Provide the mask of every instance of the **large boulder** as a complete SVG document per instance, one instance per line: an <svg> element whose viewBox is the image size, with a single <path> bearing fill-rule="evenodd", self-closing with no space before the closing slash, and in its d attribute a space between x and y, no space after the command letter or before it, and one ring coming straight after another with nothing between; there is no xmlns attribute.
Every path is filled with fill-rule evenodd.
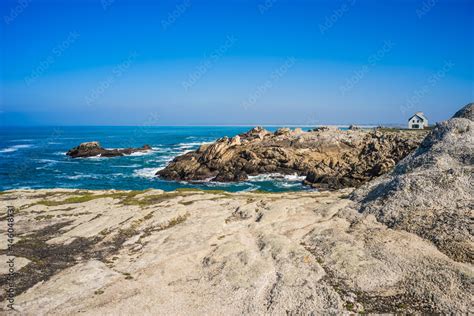
<svg viewBox="0 0 474 316"><path fill-rule="evenodd" d="M152 149L149 145L145 145L140 148L111 149L106 149L102 147L98 141L94 141L92 142L88 142L82 143L78 146L69 150L66 154L73 158L79 158L94 157L98 156L103 157L113 157L120 156L129 155L136 152L144 152L149 151Z"/></svg>
<svg viewBox="0 0 474 316"><path fill-rule="evenodd" d="M267 136L273 134L260 126L257 126L249 131L240 135L239 135L242 139L251 140L257 139L260 140L264 139Z"/></svg>
<svg viewBox="0 0 474 316"><path fill-rule="evenodd" d="M474 103L470 103L465 106L457 112L454 114L453 118L465 118L471 120L471 121L474 120Z"/></svg>
<svg viewBox="0 0 474 316"><path fill-rule="evenodd" d="M359 203L361 212L374 215L380 221L392 228L409 231L430 240L443 252L455 260L473 263L474 257L472 223L474 204L473 196L474 188L473 176L474 154L474 124L472 114L473 103L455 114L452 119L438 124L425 139L417 150L400 162L392 172L365 185L353 193L352 199Z"/></svg>
<svg viewBox="0 0 474 316"><path fill-rule="evenodd" d="M287 128L280 128L275 131L274 135L278 136L282 136L289 135L291 133L291 129Z"/></svg>

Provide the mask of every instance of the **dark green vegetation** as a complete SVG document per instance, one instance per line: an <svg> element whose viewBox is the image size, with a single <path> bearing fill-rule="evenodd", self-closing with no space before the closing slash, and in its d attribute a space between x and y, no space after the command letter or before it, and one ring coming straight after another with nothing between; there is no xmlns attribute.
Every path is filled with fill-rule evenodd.
<svg viewBox="0 0 474 316"><path fill-rule="evenodd" d="M91 258L94 254L90 252L93 245L98 240L94 239L78 238L68 245L52 245L45 243L51 238L60 234L60 230L72 222L63 222L46 227L26 236L22 236L20 240L13 245L13 255L29 259L31 262L17 272L15 280L16 291L16 295L18 295L37 283L48 279L53 275L62 270L77 264L76 257L79 253L87 258ZM8 275L2 275L0 278L0 288L6 285ZM5 292L0 293L0 301L5 300ZM6 254L6 250L1 250L0 254Z"/></svg>
<svg viewBox="0 0 474 316"><path fill-rule="evenodd" d="M166 192L159 194L147 195L137 199L137 195L145 193L150 190L140 191L117 192L111 193L98 194L87 192L75 192L74 195L63 200L54 200L48 199L48 197L57 196L57 193L45 194L40 196L45 199L35 203L32 205L56 206L83 203L98 199L109 198L120 200L120 203L124 205L136 205L142 207L156 204L175 197L192 195L195 193L204 193L225 195L229 195L231 193L221 190L205 190L190 188L181 188L171 192ZM185 203L192 203L191 201L189 202L182 202ZM66 192L67 194L71 194L70 192Z"/></svg>
<svg viewBox="0 0 474 316"><path fill-rule="evenodd" d="M13 246L13 255L31 260L28 264L17 272L15 282L17 296L39 282L47 280L57 273L78 263L93 259L100 260L106 263L111 263L107 258L111 256L115 258L126 240L142 232L144 237L148 236L155 232L166 230L186 221L190 214L179 215L159 225L140 228L140 225L153 218L153 210L143 217L132 222L128 228L113 230L105 229L95 236L90 238L78 237L68 244L50 244L46 242L67 232L67 228L72 229L71 225L74 221L65 221L47 226L32 233L20 234L15 238L20 238ZM119 200L124 205L137 205L141 207L156 204L175 197L190 195L183 192L175 192L147 195L139 199L135 197L145 191L131 191L118 193L96 194L85 192L65 192L76 195L57 201L52 201L45 198L58 195L55 193L40 195L46 199L32 205L57 206L61 205L82 203L103 198L111 198ZM34 220L48 220L67 216L63 214L59 215L46 214L36 216ZM0 287L5 287L8 275L1 275L0 280ZM89 214L88 212L78 213L71 212L71 216ZM5 292L1 292L0 301L6 300ZM130 275L125 275L128 281L134 278ZM94 294L98 295L104 292L98 289ZM0 250L0 254L6 254L8 250ZM72 210L70 208L60 210Z"/></svg>

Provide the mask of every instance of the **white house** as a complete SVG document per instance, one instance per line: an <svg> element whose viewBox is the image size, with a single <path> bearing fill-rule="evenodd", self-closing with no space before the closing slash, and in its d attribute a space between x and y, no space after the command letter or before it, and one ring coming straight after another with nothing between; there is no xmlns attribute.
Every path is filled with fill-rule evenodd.
<svg viewBox="0 0 474 316"><path fill-rule="evenodd" d="M423 129L428 127L428 120L424 114L423 112L416 112L413 116L409 118L408 123L408 128L411 129Z"/></svg>

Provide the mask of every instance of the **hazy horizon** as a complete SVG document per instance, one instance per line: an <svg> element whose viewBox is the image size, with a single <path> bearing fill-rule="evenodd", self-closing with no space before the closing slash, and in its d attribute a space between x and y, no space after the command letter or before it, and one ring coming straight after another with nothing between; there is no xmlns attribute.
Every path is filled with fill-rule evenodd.
<svg viewBox="0 0 474 316"><path fill-rule="evenodd" d="M2 126L227 126L284 125L288 126L405 124L410 115L418 111L424 111L431 123L447 119L461 107L474 100L473 51L474 26L472 20L474 2L469 0L409 1L391 1L377 2L368 0L324 1L290 1L276 0L219 2L183 0L155 3L148 1L113 0L63 2L57 1L20 1L8 0L1 3L1 36L0 117Z"/></svg>

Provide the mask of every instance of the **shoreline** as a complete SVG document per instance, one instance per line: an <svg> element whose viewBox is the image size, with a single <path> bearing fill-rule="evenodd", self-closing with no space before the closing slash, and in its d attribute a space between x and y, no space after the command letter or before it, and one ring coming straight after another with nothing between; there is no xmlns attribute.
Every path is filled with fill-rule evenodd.
<svg viewBox="0 0 474 316"><path fill-rule="evenodd" d="M0 193L0 199L6 210L0 229L0 260L15 263L0 270L0 285L14 289L15 297L8 296L8 301L20 314L135 314L145 310L151 314L284 314L289 311L299 314L391 313L412 314L466 314L472 309L470 288L474 279L474 239L471 231L472 201L473 103L458 111L450 120L438 124L414 151L397 163L391 171L369 181L359 187L328 191L277 193L247 192L232 193L221 190L180 189L175 191L151 190L140 191L55 189L51 190L13 190ZM215 143L227 149L229 139ZM5 302L8 294L0 294L0 301ZM284 129L275 136L293 132Z"/></svg>

